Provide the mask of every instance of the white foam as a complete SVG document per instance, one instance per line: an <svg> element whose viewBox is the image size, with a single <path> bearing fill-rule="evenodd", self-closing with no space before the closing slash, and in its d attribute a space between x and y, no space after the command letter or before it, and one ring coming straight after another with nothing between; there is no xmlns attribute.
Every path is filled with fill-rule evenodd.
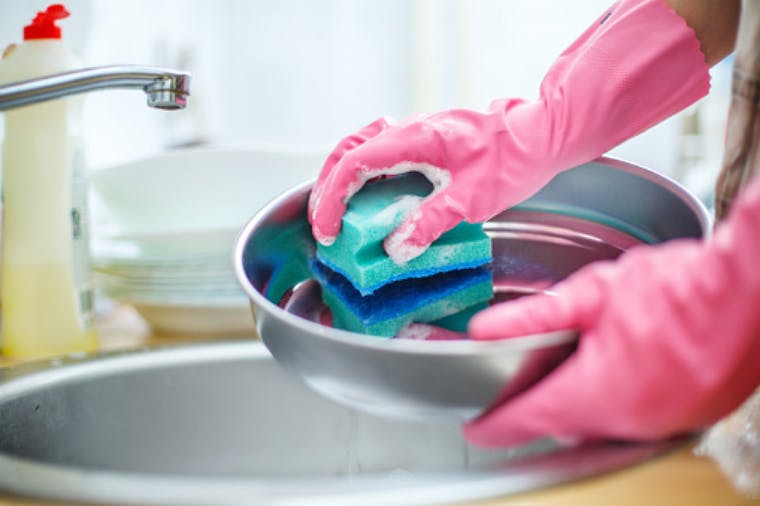
<svg viewBox="0 0 760 506"><path fill-rule="evenodd" d="M451 181L451 173L446 169L423 163L416 163L408 161L404 161L390 167L380 168L371 168L365 167L360 169L357 174L357 179L350 183L347 189L347 193L344 199L344 203L346 203L371 179L381 176L394 176L414 172L418 172L425 176L434 188L431 196L437 193L449 185Z"/></svg>
<svg viewBox="0 0 760 506"><path fill-rule="evenodd" d="M382 225L388 225L394 222L399 215L405 216L411 213L420 206L423 200L423 197L412 195L402 195L395 200L394 202L383 209L372 217L373 224Z"/></svg>
<svg viewBox="0 0 760 506"><path fill-rule="evenodd" d="M311 199L311 213L312 223L316 223L315 217L316 215L316 211L320 205L324 191L322 187L318 187L312 192ZM337 236L323 234L319 228L315 226L316 227L312 227L313 234L316 240L321 244L325 246L331 246L335 241Z"/></svg>
<svg viewBox="0 0 760 506"><path fill-rule="evenodd" d="M323 188L321 186L313 189L310 198L310 207L312 222L314 219L316 210L319 206L321 202L323 192Z"/></svg>
<svg viewBox="0 0 760 506"><path fill-rule="evenodd" d="M324 246L329 246L333 244L336 240L338 236L330 236L322 234L318 228L314 227L312 230L315 238L318 242Z"/></svg>
<svg viewBox="0 0 760 506"><path fill-rule="evenodd" d="M428 339L434 332L435 328L429 325L414 323L410 323L400 329L396 337L399 339L422 340Z"/></svg>
<svg viewBox="0 0 760 506"><path fill-rule="evenodd" d="M420 172L433 186L433 191L426 198L433 197L449 186L452 180L451 173L446 169L428 164L405 161L392 166L384 168L361 168L357 173L357 178L349 184L343 203L347 205L348 201L370 180L380 176L393 176L413 172ZM408 226L404 231L399 230L389 236L386 240L385 248L387 253L396 264L403 265L410 260L420 255L427 248L404 243L414 232L414 226ZM314 237L324 245L332 244L335 240L334 236L321 235L317 230ZM321 187L314 197L314 204L312 208L312 220L316 210L321 203L323 191Z"/></svg>
<svg viewBox="0 0 760 506"><path fill-rule="evenodd" d="M394 263L398 265L404 265L409 261L423 253L428 248L408 243L408 239L416 229L416 220L421 219L421 214L418 208L412 215L410 220L404 222L385 239L384 246L386 252Z"/></svg>

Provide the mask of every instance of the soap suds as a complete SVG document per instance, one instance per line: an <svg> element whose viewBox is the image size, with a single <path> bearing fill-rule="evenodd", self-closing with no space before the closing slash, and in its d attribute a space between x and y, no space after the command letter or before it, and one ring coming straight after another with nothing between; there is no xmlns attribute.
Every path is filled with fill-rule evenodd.
<svg viewBox="0 0 760 506"><path fill-rule="evenodd" d="M397 198L397 200L383 209L372 217L373 224L382 225L388 225L394 222L399 215L405 216L411 213L420 206L423 200L423 197L412 195L404 195Z"/></svg>
<svg viewBox="0 0 760 506"><path fill-rule="evenodd" d="M318 228L314 227L313 230L313 234L315 238L318 242L324 246L331 246L336 240L338 236L329 236L322 234Z"/></svg>
<svg viewBox="0 0 760 506"><path fill-rule="evenodd" d="M418 208L412 215L387 237L384 242L384 247L386 252L394 263L398 265L405 265L409 261L423 253L427 248L422 246L411 244L407 242L409 237L413 234L416 229L416 221L421 218L421 214Z"/></svg>
<svg viewBox="0 0 760 506"><path fill-rule="evenodd" d="M324 186L316 186L313 190L310 196L309 206L310 214L313 222L316 214L316 210L320 205L322 197L324 190Z"/></svg>
<svg viewBox="0 0 760 506"><path fill-rule="evenodd" d="M414 172L420 173L427 178L429 182L433 185L433 190L430 196L437 194L445 188L451 183L451 175L448 170L428 164L405 161L391 167L383 168L363 168L358 171L356 180L349 184L344 202L347 203L364 185L368 181L377 177L386 175L393 176Z"/></svg>
<svg viewBox="0 0 760 506"><path fill-rule="evenodd" d="M316 211L320 205L324 191L324 186L319 186L313 190L310 200L310 209L311 221L316 225ZM320 228L317 226L313 226L312 229L315 239L321 244L325 246L330 246L336 241L337 236L323 234Z"/></svg>
<svg viewBox="0 0 760 506"><path fill-rule="evenodd" d="M433 334L434 330L432 326L423 324L413 323L409 323L400 329L396 337L398 339L421 340L425 340Z"/></svg>
<svg viewBox="0 0 760 506"><path fill-rule="evenodd" d="M349 184L343 201L345 205L369 180L382 176L394 176L414 172L421 173L433 186L433 190L426 198L432 197L442 191L450 185L452 177L448 170L428 164L405 161L390 167L382 168L361 168L356 174L356 179ZM396 264L403 265L425 251L426 247L404 243L414 233L414 226L408 226L403 230L398 230L387 237L385 245L386 251ZM315 222L316 210L320 207L325 187L321 186L314 190L311 210L312 222ZM335 242L336 236L324 234L318 227L313 227L315 239L325 246L329 246Z"/></svg>
<svg viewBox="0 0 760 506"><path fill-rule="evenodd" d="M451 175L448 170L428 164L416 163L405 161L391 167L375 169L376 168L363 168L357 174L357 179L349 184L344 201L345 205L369 180L382 176L394 176L414 172L421 173L433 186L433 190L427 198L432 197L447 187L451 182ZM397 259L397 263L401 262L404 263L410 259L420 254L425 248L416 247L415 252L417 252L405 260L401 260L407 256L403 253L410 254L413 251L398 251ZM315 209L321 199L321 194L319 194L315 203ZM412 233L411 229L408 234Z"/></svg>
<svg viewBox="0 0 760 506"><path fill-rule="evenodd" d="M396 339L400 339L424 341L439 341L460 340L467 339L466 333L461 332L457 332L433 325L413 322L402 327L396 335Z"/></svg>

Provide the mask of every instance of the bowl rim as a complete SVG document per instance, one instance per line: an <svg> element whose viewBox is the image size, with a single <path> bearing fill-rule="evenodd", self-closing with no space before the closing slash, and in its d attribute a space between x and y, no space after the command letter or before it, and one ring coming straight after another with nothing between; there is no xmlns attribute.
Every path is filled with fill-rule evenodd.
<svg viewBox="0 0 760 506"><path fill-rule="evenodd" d="M579 340L579 329L565 329L492 341L454 340L426 341L378 337L324 326L287 312L270 301L252 286L245 272L242 259L245 247L252 233L266 217L283 202L315 185L316 178L312 178L277 196L264 206L249 219L236 238L232 254L233 267L237 281L249 298L257 322L262 321L255 312L258 307L294 327L294 330L306 332L339 344L388 352L433 355L456 355L479 356L504 353L512 353L523 350L570 344ZM695 214L703 228L703 235L707 236L710 232L710 216L704 204L674 180L657 172L623 160L603 156L579 165L598 163L639 176L659 184L680 198Z"/></svg>

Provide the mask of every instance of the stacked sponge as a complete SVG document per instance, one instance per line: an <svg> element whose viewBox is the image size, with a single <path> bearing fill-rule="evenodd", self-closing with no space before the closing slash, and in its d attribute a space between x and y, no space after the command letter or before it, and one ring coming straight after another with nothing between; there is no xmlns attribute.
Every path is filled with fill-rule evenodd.
<svg viewBox="0 0 760 506"><path fill-rule="evenodd" d="M433 324L457 331L464 331L471 315L486 306L493 293L492 278L488 265L492 257L490 240L479 224L462 223L444 234L421 255L403 265L397 265L384 253L382 241L433 188L421 174L406 174L369 183L349 201L340 233L331 246L318 245L313 272L322 287L323 299L332 311L334 326L356 332L389 337L395 336L402 327L413 322Z"/></svg>

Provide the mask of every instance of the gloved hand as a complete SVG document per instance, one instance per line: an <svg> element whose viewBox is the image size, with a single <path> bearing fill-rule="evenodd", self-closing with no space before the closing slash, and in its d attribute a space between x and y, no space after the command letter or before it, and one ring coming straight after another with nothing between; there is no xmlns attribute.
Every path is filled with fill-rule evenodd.
<svg viewBox="0 0 760 506"><path fill-rule="evenodd" d="M590 264L554 287L557 296L538 295L492 307L472 317L468 330L472 339L490 340L562 329L580 329L579 349L553 372L525 393L494 407L464 427L467 440L483 446L514 445L542 436L554 436L561 439L610 438L645 440L703 428L735 409L760 383L760 177L737 200L727 221L718 227L713 237L707 240L679 240L656 246L640 246L625 253L616 261Z"/></svg>
<svg viewBox="0 0 760 506"><path fill-rule="evenodd" d="M436 188L385 240L385 251L400 265L423 252L431 242L461 221L481 222L534 194L558 172L586 162L680 110L708 93L710 77L696 35L663 0L620 0L559 57L542 81L539 100L508 99L494 102L487 111L453 110L413 117L394 125L381 119L342 141L328 158L311 195L309 217L316 240L329 245L338 234L346 203L369 179L411 171L424 172Z"/></svg>

